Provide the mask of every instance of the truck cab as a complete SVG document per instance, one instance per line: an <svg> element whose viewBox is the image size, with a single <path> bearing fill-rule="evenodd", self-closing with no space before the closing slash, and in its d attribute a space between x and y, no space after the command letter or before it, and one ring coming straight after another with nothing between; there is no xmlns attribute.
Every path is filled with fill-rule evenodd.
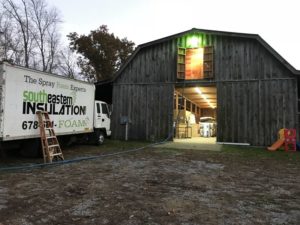
<svg viewBox="0 0 300 225"><path fill-rule="evenodd" d="M111 134L110 123L110 119L111 113L107 103L104 103L106 102L96 100L95 102L94 113L94 129L98 139L98 144L102 144L104 141L105 137L110 136Z"/></svg>

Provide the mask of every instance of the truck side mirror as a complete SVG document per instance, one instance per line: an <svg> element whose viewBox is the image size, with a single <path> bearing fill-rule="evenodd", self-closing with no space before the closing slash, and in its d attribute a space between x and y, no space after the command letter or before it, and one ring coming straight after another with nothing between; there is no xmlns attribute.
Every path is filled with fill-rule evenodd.
<svg viewBox="0 0 300 225"><path fill-rule="evenodd" d="M109 104L111 105L108 105L109 116L110 115L111 116L113 108L113 105Z"/></svg>

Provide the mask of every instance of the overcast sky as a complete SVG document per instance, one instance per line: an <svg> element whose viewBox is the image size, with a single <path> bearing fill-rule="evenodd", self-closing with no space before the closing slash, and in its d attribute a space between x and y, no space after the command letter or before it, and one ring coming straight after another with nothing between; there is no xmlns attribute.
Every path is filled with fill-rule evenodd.
<svg viewBox="0 0 300 225"><path fill-rule="evenodd" d="M259 34L266 41L296 69L300 70L300 0L186 0L75 0L48 0L49 4L56 7L60 10L63 19L62 32L64 36L71 32L76 32L80 34L88 34L90 30L94 30L103 24L107 25L110 31L121 38L126 37L137 44L137 45L194 28Z"/></svg>

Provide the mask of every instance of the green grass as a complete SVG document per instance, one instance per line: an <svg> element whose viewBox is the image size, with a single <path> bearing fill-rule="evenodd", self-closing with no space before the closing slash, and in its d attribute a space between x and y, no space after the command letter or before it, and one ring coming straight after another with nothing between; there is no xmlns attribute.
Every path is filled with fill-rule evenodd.
<svg viewBox="0 0 300 225"><path fill-rule="evenodd" d="M169 148L161 148L157 147L159 148L155 148L155 152L156 152L163 155L179 155L183 154L186 150L181 149Z"/></svg>
<svg viewBox="0 0 300 225"><path fill-rule="evenodd" d="M285 152L284 150L270 151L269 151L265 148L260 147L242 146L236 146L224 145L222 148L221 154L230 154L243 157L250 158L266 159L271 158L269 159L284 160L289 160L295 162L300 162L300 153L299 151L293 152Z"/></svg>
<svg viewBox="0 0 300 225"><path fill-rule="evenodd" d="M131 149L143 147L148 145L152 144L152 142L142 141L124 141L114 140L106 139L105 142L101 147L112 149Z"/></svg>
<svg viewBox="0 0 300 225"><path fill-rule="evenodd" d="M192 154L218 155L219 154L226 156L230 156L230 155L239 157L243 158L256 159L269 159L282 160L300 163L300 151L292 152L286 152L283 150L272 151L268 151L267 149L262 147L242 146L227 145L223 145L221 152L213 151L199 151L176 149L155 148L155 152L164 155L174 155L183 154L189 152ZM125 141L111 140L107 139L105 144L99 147L99 149L104 149L110 151L118 151L122 150L133 149L147 146L154 143L153 142L139 141Z"/></svg>
<svg viewBox="0 0 300 225"><path fill-rule="evenodd" d="M154 150L159 154L166 155L176 155L187 154L197 156L205 155L206 156L211 156L231 157L231 156L237 159L239 158L242 160L249 159L253 160L257 159L258 160L262 160L260 159L266 160L270 159L278 161L287 161L293 163L300 163L300 151L292 152L286 152L283 150L272 151L268 151L266 147L239 146L231 145L223 145L221 151L212 151L206 150L208 151L200 150L202 151L196 150L186 149L159 148L159 147Z"/></svg>
<svg viewBox="0 0 300 225"><path fill-rule="evenodd" d="M274 151L272 152L265 149L267 148L259 148L257 147L245 146L223 145L221 151L206 151L178 149L172 149L160 148L158 145L155 149L149 146L154 142L140 141L121 141L115 140L107 139L103 145L98 146L88 145L90 146L82 145L77 145L71 146L63 150L64 155L66 159L72 159L78 157L90 156L117 152L146 147L150 152L154 152L163 156L172 155L188 155L194 157L203 157L203 155L207 156L218 157L223 157L228 158L232 157L243 160L248 159L254 160L256 159L261 160L261 159L265 160L272 159L278 161L284 161L294 163L300 163L300 152L286 152L282 150ZM13 156L8 158L1 161L0 166L2 165L26 163L34 163L43 161L41 158L37 159L28 158Z"/></svg>

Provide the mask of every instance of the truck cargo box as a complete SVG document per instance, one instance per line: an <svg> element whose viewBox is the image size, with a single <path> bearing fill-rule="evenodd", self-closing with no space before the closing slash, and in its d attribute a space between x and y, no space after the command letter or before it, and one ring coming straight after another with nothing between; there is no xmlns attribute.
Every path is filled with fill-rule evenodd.
<svg viewBox="0 0 300 225"><path fill-rule="evenodd" d="M5 141L10 140L25 139L39 137L39 132L36 111L48 111L57 135L61 135L82 133L93 132L93 127L94 101L95 89L94 85L81 81L70 79L60 76L29 69L22 67L13 65L6 63L0 63L0 138Z"/></svg>

